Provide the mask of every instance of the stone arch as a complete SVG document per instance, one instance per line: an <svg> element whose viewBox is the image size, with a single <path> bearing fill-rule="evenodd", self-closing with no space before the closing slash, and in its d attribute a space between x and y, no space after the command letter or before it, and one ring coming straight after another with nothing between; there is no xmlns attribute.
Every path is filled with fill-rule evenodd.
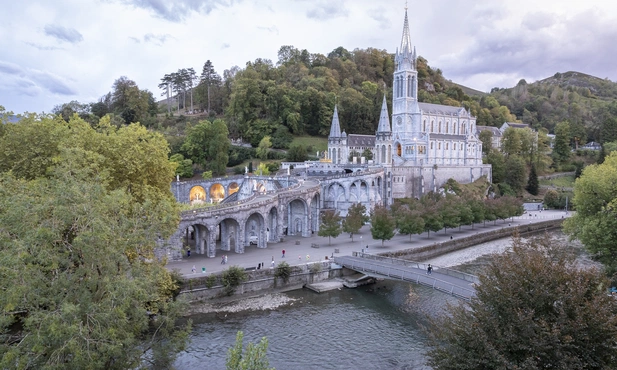
<svg viewBox="0 0 617 370"><path fill-rule="evenodd" d="M207 226L203 224L193 224L188 227L193 227L193 232L192 243L189 243L193 250L197 254L205 254L209 257L214 257L215 255L216 244L212 242L213 236L211 232Z"/></svg>
<svg viewBox="0 0 617 370"><path fill-rule="evenodd" d="M211 185L209 192L210 197L210 201L213 203L217 203L221 201L225 198L225 190L222 184L218 183L215 183Z"/></svg>
<svg viewBox="0 0 617 370"><path fill-rule="evenodd" d="M205 189L201 186L195 186L190 189L189 196L189 200L190 204L201 203L202 203L206 201L206 193Z"/></svg>
<svg viewBox="0 0 617 370"><path fill-rule="evenodd" d="M239 191L239 184L236 182L231 182L228 187L228 195L231 195Z"/></svg>
<svg viewBox="0 0 617 370"><path fill-rule="evenodd" d="M218 225L218 231L220 243L220 250L228 252L232 250L238 253L244 253L244 247L241 241L241 230L240 223L234 218L229 217L222 220Z"/></svg>
<svg viewBox="0 0 617 370"><path fill-rule="evenodd" d="M400 158L402 155L402 147L400 143L396 143L395 145L396 145L397 154Z"/></svg>
<svg viewBox="0 0 617 370"><path fill-rule="evenodd" d="M247 218L244 224L244 246L246 247L251 246L251 244L255 245L259 248L267 248L266 237L266 224L263 216L258 212L254 212Z"/></svg>
<svg viewBox="0 0 617 370"><path fill-rule="evenodd" d="M345 199L346 195L345 188L341 184L337 182L333 182L325 189L325 193L324 198L325 203L324 204L325 208L331 208L336 209L338 205L337 203L341 196Z"/></svg>
<svg viewBox="0 0 617 370"><path fill-rule="evenodd" d="M308 231L309 224L308 220L309 216L306 202L302 199L294 199L288 203L287 209L288 227L288 234L293 235L309 236L309 229Z"/></svg>

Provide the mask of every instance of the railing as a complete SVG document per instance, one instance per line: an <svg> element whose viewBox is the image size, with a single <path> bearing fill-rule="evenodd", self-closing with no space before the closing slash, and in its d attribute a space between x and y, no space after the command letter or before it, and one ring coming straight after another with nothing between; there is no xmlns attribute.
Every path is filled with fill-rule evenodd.
<svg viewBox="0 0 617 370"><path fill-rule="evenodd" d="M388 266L379 265L376 267L382 267L385 271L377 268L369 263L353 261L342 263L343 266L357 271L361 271L367 273L372 273L422 285L429 286L433 288L464 299L469 299L475 295L475 290L463 287L447 281L439 279L428 274L415 272L407 270L396 265Z"/></svg>
<svg viewBox="0 0 617 370"><path fill-rule="evenodd" d="M417 268L426 271L428 264L424 263L382 256L359 252L352 252L353 256L359 257L371 260L387 262L392 263L393 265ZM478 284L479 280L477 276L443 267L432 265L433 271L445 275L454 277L471 283Z"/></svg>

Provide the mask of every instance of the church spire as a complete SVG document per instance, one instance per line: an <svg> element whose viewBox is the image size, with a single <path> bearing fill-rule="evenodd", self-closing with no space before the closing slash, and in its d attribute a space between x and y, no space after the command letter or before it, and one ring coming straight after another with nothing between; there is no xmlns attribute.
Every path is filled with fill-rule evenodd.
<svg viewBox="0 0 617 370"><path fill-rule="evenodd" d="M384 94L382 106L378 128L377 132L380 133L387 133L391 132L391 128L389 120L389 116L387 106L386 98L385 94Z"/></svg>
<svg viewBox="0 0 617 370"><path fill-rule="evenodd" d="M329 138L337 138L341 137L341 130L339 122L337 107L336 103L335 105L331 126L331 130L329 136Z"/></svg>
<svg viewBox="0 0 617 370"><path fill-rule="evenodd" d="M409 30L409 25L407 11L407 6L405 9L405 14L403 32L401 43L400 52L404 54L411 53L412 51L411 40Z"/></svg>

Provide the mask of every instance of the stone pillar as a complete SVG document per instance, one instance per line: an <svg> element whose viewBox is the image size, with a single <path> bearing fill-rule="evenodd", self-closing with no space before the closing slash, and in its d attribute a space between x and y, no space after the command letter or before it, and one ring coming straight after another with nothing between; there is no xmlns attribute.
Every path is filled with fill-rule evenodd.
<svg viewBox="0 0 617 370"><path fill-rule="evenodd" d="M225 251L230 251L229 236L229 228L226 221L224 221L220 223L221 240L221 249Z"/></svg>
<svg viewBox="0 0 617 370"><path fill-rule="evenodd" d="M208 257L212 258L216 257L216 233L210 230L208 230L207 247L207 253Z"/></svg>

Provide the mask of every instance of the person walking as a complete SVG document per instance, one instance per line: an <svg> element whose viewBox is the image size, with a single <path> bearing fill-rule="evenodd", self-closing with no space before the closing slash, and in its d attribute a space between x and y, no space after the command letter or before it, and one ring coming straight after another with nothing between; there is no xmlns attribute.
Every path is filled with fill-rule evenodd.
<svg viewBox="0 0 617 370"><path fill-rule="evenodd" d="M228 256L226 255L224 255L224 264L227 264L228 258Z"/></svg>
<svg viewBox="0 0 617 370"><path fill-rule="evenodd" d="M196 268L194 264L192 268L192 273L195 274L196 272Z"/></svg>
<svg viewBox="0 0 617 370"><path fill-rule="evenodd" d="M310 259L310 255L308 254L307 253L306 257L307 263Z"/></svg>
<svg viewBox="0 0 617 370"><path fill-rule="evenodd" d="M432 268L431 264L428 264L427 270L427 274L430 275L432 274L433 266Z"/></svg>
<svg viewBox="0 0 617 370"><path fill-rule="evenodd" d="M282 252L282 258L286 257L285 256L285 249L283 249Z"/></svg>
<svg viewBox="0 0 617 370"><path fill-rule="evenodd" d="M190 258L191 252L190 248L187 248L187 259L189 256Z"/></svg>
<svg viewBox="0 0 617 370"><path fill-rule="evenodd" d="M272 255L271 268L274 268L275 264L274 258Z"/></svg>

